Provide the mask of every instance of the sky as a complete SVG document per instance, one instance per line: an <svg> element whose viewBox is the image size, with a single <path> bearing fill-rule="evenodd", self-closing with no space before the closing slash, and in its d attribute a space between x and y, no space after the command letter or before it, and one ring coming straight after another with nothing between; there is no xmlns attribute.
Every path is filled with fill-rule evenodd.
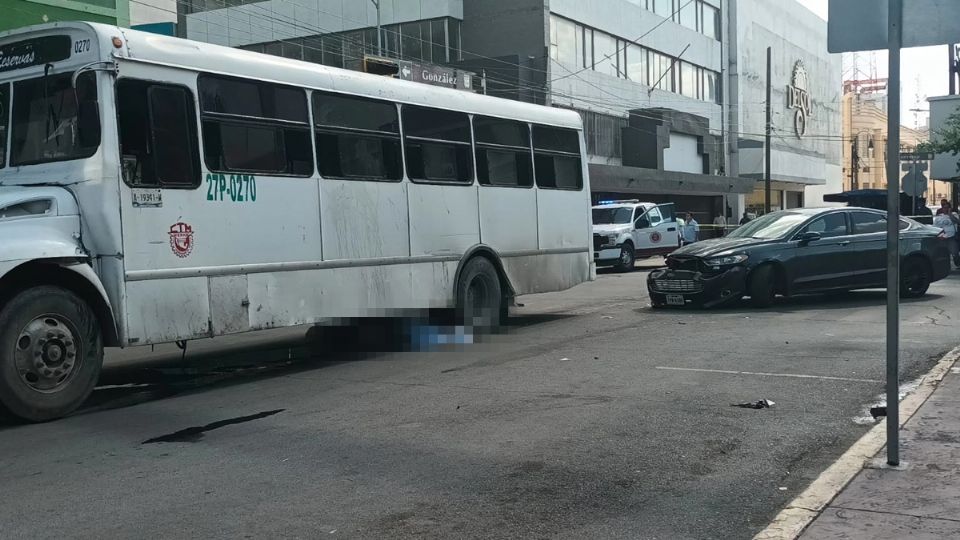
<svg viewBox="0 0 960 540"><path fill-rule="evenodd" d="M926 101L926 97L944 95L948 93L949 78L947 70L948 62L947 46L906 48L901 51L901 124L910 127L915 127L918 120L922 124L926 116L926 112L918 113L910 110L917 108L928 109L929 105ZM845 53L843 61L843 80L872 78L872 67L876 68L876 77L885 78L887 73L887 56L886 51L859 53ZM828 18L828 0L797 0L802 4L825 20ZM854 63L857 68L855 76Z"/></svg>

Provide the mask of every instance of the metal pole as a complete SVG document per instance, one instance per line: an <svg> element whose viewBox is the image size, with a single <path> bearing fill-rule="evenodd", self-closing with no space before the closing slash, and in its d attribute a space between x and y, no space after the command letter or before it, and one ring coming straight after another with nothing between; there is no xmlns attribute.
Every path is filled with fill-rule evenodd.
<svg viewBox="0 0 960 540"><path fill-rule="evenodd" d="M383 56L382 45L381 17L381 11L380 0L370 0L376 8L376 15L377 19L376 22L377 38L378 56Z"/></svg>
<svg viewBox="0 0 960 540"><path fill-rule="evenodd" d="M948 47L949 77L949 95L956 95L956 75L957 71L956 62L956 45L951 43Z"/></svg>
<svg viewBox="0 0 960 540"><path fill-rule="evenodd" d="M899 197L900 87L900 49L902 41L902 0L889 0L888 29L888 73L889 77L888 100L888 141L886 171L887 179L887 267L886 362L886 399L887 464L891 466L899 466L899 400L898 367L899 333L899 264L900 260L899 223Z"/></svg>
<svg viewBox="0 0 960 540"><path fill-rule="evenodd" d="M772 110L771 103L772 83L771 79L772 51L772 47L767 47L766 56L766 115L765 138L765 168L764 173L765 207L765 214L770 213L771 209L771 142L772 120Z"/></svg>

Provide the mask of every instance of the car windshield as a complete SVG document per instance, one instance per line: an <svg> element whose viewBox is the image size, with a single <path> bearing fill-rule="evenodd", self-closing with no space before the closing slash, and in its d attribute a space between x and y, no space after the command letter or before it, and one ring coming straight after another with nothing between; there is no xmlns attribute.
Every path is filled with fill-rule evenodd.
<svg viewBox="0 0 960 540"><path fill-rule="evenodd" d="M779 238L785 235L795 227L808 219L810 215L791 212L775 212L760 217L740 227L729 234L728 237L771 239Z"/></svg>
<svg viewBox="0 0 960 540"><path fill-rule="evenodd" d="M611 208L594 208L592 211L593 224L597 225L612 224L627 224L631 222L633 211L633 207L615 207Z"/></svg>

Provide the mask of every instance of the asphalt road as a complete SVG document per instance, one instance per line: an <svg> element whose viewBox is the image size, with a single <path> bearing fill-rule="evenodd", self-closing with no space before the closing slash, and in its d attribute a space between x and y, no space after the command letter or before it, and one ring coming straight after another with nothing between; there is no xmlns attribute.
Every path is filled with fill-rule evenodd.
<svg viewBox="0 0 960 540"><path fill-rule="evenodd" d="M883 291L782 301L767 311L736 307L715 311L652 311L643 287L645 272L630 274L610 274L566 292L522 298L509 332L481 343L428 352L378 352L367 336L345 352L317 355L301 340L302 328L189 345L185 361L171 348L129 350L110 355L101 386L84 409L70 418L42 425L0 426L0 538L277 538L749 538L871 426L860 417L883 390L884 358ZM928 297L902 305L903 381L914 379L960 341L960 275L934 285ZM762 399L775 401L773 409L752 410L730 405Z"/></svg>

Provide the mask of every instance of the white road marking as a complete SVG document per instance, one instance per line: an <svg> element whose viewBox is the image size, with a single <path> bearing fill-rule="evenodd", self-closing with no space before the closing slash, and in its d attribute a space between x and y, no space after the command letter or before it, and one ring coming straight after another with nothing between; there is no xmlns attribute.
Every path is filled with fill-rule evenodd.
<svg viewBox="0 0 960 540"><path fill-rule="evenodd" d="M873 379L854 378L800 374L778 373L755 372L727 370L692 368L657 366L656 369L678 371L682 371L712 373L738 375L768 376L811 379L828 380L852 382L875 383L881 383L884 381Z"/></svg>

